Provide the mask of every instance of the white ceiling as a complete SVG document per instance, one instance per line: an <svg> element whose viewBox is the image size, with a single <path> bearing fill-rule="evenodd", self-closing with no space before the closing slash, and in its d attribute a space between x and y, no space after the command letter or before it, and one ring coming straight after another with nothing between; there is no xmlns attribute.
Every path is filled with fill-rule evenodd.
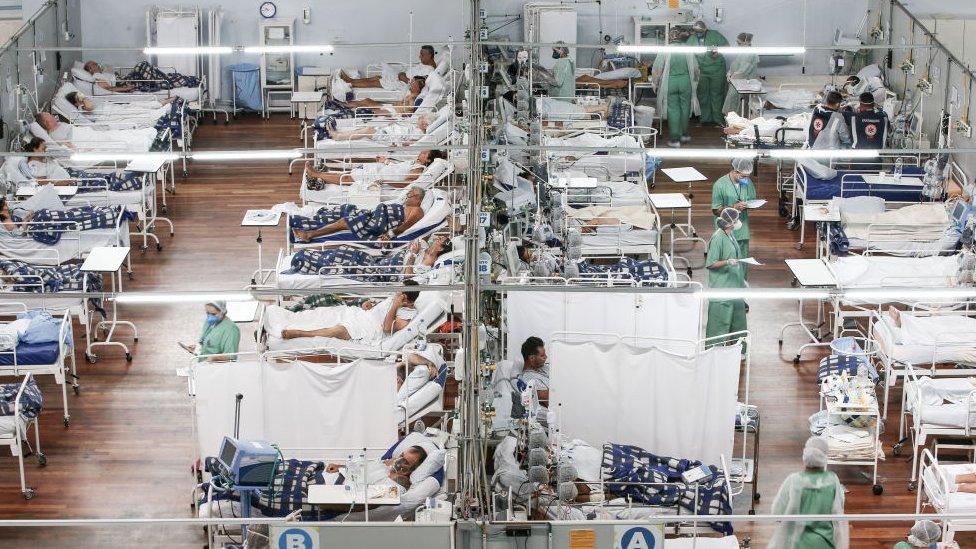
<svg viewBox="0 0 976 549"><path fill-rule="evenodd" d="M903 3L915 16L930 18L976 18L976 3L971 0L904 0Z"/></svg>

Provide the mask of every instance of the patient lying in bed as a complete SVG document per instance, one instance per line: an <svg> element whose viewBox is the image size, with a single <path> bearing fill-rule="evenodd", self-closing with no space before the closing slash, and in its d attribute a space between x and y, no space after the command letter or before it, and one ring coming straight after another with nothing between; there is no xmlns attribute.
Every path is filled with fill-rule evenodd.
<svg viewBox="0 0 976 549"><path fill-rule="evenodd" d="M143 185L143 174L127 171L96 172L62 167L53 157L39 156L10 157L5 161L13 164L4 168L4 175L9 180L16 183L41 180L69 183L78 187L78 194L98 191L108 191L121 192L141 189ZM24 151L28 153L45 153L47 149L47 142L37 136L24 146Z"/></svg>
<svg viewBox="0 0 976 549"><path fill-rule="evenodd" d="M325 236L343 231L350 231L358 240L389 240L403 233L423 218L425 212L421 206L426 191L414 186L409 191L403 204L393 203L381 203L372 210L362 210L351 204L321 208L313 219L295 215L291 220L291 228L296 241L309 242L318 237Z"/></svg>
<svg viewBox="0 0 976 549"><path fill-rule="evenodd" d="M332 320L334 324L324 327L307 329L287 328L281 330L281 339L290 339L306 337L324 337L345 340L359 340L372 341L401 330L409 324L416 300L420 292L415 290L408 290L387 298L375 306L367 302L361 307L340 306L328 309L336 313ZM303 323L303 315L317 320L321 315L321 308L297 313L292 321L292 325ZM412 280L405 280L404 286L416 286L419 284Z"/></svg>
<svg viewBox="0 0 976 549"><path fill-rule="evenodd" d="M441 150L426 150L419 153L415 161L401 161L389 160L384 157L379 157L376 162L366 163L348 172L342 172L320 171L310 166L306 168L307 180L306 186L311 190L323 190L331 185L340 186L354 186L366 189L371 189L379 186L404 187L417 181L434 162L439 159L446 162L446 153Z"/></svg>
<svg viewBox="0 0 976 549"><path fill-rule="evenodd" d="M420 65L412 65L405 71L396 71L390 64L383 64L381 76L370 76L363 78L354 78L347 75L345 71L339 71L339 78L354 88L381 88L393 91L402 90L406 88L412 78L419 76L428 76L437 66L434 47L425 44L420 50L419 55Z"/></svg>
<svg viewBox="0 0 976 549"><path fill-rule="evenodd" d="M31 129L36 137L55 142L60 146L71 149L109 146L126 151L147 152L160 134L155 128L122 129L100 129L96 126L82 126L61 122L54 114L41 112L35 118L37 125ZM47 135L37 135L38 131Z"/></svg>
<svg viewBox="0 0 976 549"><path fill-rule="evenodd" d="M453 245L445 234L433 239L429 246L420 239L415 240L407 247L387 256L376 256L356 247L342 245L324 250L304 249L295 253L290 264L292 271L305 274L338 276L368 282L394 282L428 272L442 255L451 251Z"/></svg>

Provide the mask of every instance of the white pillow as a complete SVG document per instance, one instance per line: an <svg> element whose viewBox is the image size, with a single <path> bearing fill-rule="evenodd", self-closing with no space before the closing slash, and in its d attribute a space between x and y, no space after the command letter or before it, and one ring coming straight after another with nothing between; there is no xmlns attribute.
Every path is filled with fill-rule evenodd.
<svg viewBox="0 0 976 549"><path fill-rule="evenodd" d="M427 458L411 473L410 477L411 485L415 485L428 478L444 467L446 459L446 451L442 449L437 449L432 452L428 451Z"/></svg>
<svg viewBox="0 0 976 549"><path fill-rule="evenodd" d="M445 175L452 166L451 163L444 159L436 158L427 166L416 182L425 183L431 183L435 182Z"/></svg>
<svg viewBox="0 0 976 549"><path fill-rule="evenodd" d="M428 191L424 195L420 206L424 213L426 214L434 204L436 198L433 193Z"/></svg>
<svg viewBox="0 0 976 549"><path fill-rule="evenodd" d="M840 213L853 214L876 214L885 212L885 202L884 198L873 196L860 196L856 197L848 197L846 198L836 197L831 200Z"/></svg>
<svg viewBox="0 0 976 549"><path fill-rule="evenodd" d="M70 120L73 120L84 114L66 98L66 95L78 89L73 86L72 85L70 90L64 89L71 85L67 83L55 94L52 101L54 108Z"/></svg>
<svg viewBox="0 0 976 549"><path fill-rule="evenodd" d="M446 75L450 64L450 51L444 51L438 54L439 59L438 59L436 67L433 72L441 76Z"/></svg>
<svg viewBox="0 0 976 549"><path fill-rule="evenodd" d="M818 179L834 179L837 175L837 170L811 159L805 159L797 161L801 165L808 174Z"/></svg>
<svg viewBox="0 0 976 549"><path fill-rule="evenodd" d="M66 209L63 203L60 199L53 184L49 183L38 188L33 196L26 200L18 204L17 208L32 211L37 211L43 209L59 211Z"/></svg>
<svg viewBox="0 0 976 549"><path fill-rule="evenodd" d="M444 313L445 307L438 297L436 303L424 302L421 298L428 294L438 294L438 292L421 292L416 304L417 314L406 327L384 339L380 344L382 350L400 350L410 341L423 334L435 320Z"/></svg>
<svg viewBox="0 0 976 549"><path fill-rule="evenodd" d="M28 127L31 134L47 142L51 143L56 142L48 133L38 122L34 121L29 124Z"/></svg>
<svg viewBox="0 0 976 549"><path fill-rule="evenodd" d="M72 67L71 72L73 78L83 82L94 83L96 77L82 68Z"/></svg>

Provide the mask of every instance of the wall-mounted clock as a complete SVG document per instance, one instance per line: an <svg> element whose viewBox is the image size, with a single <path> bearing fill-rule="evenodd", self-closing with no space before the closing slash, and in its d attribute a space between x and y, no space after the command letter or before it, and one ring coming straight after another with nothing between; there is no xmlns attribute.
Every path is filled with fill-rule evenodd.
<svg viewBox="0 0 976 549"><path fill-rule="evenodd" d="M277 11L277 7L274 3L270 1L265 1L260 6L260 13L264 18L269 19L275 17Z"/></svg>

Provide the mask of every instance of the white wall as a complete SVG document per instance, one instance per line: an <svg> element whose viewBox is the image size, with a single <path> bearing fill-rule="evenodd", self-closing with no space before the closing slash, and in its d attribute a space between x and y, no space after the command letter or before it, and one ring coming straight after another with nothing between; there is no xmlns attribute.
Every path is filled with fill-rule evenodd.
<svg viewBox="0 0 976 549"><path fill-rule="evenodd" d="M333 2L305 0L276 0L278 18L295 18L295 42L301 44L382 43L407 41L410 37L410 13L413 12L413 42L435 43L452 38L462 40L469 8L466 2L459 0L364 0ZM82 20L84 48L127 47L143 48L146 44L146 8L152 6L169 4L148 0L90 0L85 2ZM193 4L204 9L222 7L225 12L222 36L223 45L254 45L258 43L259 6L260 0L201 0ZM362 66L375 61L407 61L411 54L407 48L390 46L350 49L340 48L332 55L302 55L296 60L297 66L310 65L330 67ZM86 49L85 58L97 58L111 65L128 65L145 58L140 52L103 52ZM223 66L246 61L257 62L257 57L241 53L223 57ZM302 8L306 5L312 6L311 23L307 26L301 22ZM111 32L105 32L107 23L111 22ZM416 59L418 47L414 47L412 56Z"/></svg>
<svg viewBox="0 0 976 549"><path fill-rule="evenodd" d="M841 27L848 36L854 35L868 7L868 0L703 0L701 6L705 21L713 28L723 33L731 43L740 32L754 33L754 45L826 45L832 43L834 30ZM600 30L614 37L623 35L626 43L633 43L634 36L632 16L665 17L672 12L665 7L650 10L645 0L603 0L602 4L589 3L576 5L578 15L578 43L600 44ZM788 73L800 68L806 62L807 73L822 74L827 71L829 52L818 51L787 61L782 58L764 58L764 73ZM491 15L521 14L524 2L520 0L489 0L482 3ZM502 33L515 40L522 40L522 25L518 23L506 28ZM578 58L579 66L589 66L590 56L584 52ZM714 21L717 7L724 9L723 22ZM784 63L788 66L771 67L770 65ZM490 28L498 26L493 19ZM804 5L808 6L804 18Z"/></svg>

